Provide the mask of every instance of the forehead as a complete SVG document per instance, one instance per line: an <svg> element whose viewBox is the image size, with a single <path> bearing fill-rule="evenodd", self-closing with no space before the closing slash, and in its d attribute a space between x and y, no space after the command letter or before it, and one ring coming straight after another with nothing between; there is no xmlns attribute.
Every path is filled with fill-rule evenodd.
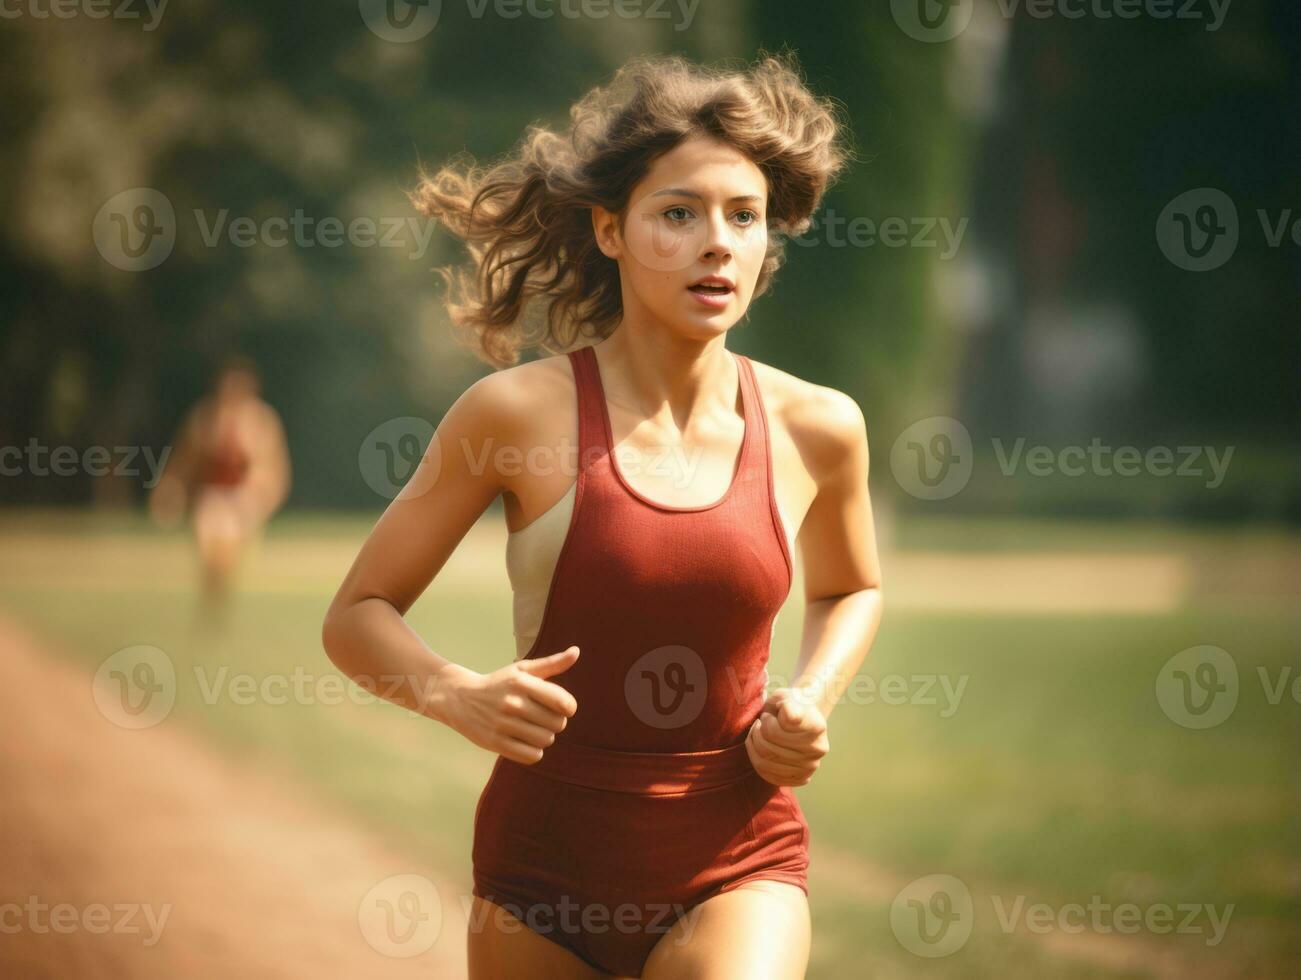
<svg viewBox="0 0 1301 980"><path fill-rule="evenodd" d="M245 368L232 368L224 371L220 378L220 383L226 386L235 387L247 387L255 385L257 381L256 376Z"/></svg>
<svg viewBox="0 0 1301 980"><path fill-rule="evenodd" d="M766 201L767 183L763 172L746 154L729 144L707 136L692 136L656 159L638 185L634 196L639 197L673 188L688 190L707 196L726 197L752 195Z"/></svg>

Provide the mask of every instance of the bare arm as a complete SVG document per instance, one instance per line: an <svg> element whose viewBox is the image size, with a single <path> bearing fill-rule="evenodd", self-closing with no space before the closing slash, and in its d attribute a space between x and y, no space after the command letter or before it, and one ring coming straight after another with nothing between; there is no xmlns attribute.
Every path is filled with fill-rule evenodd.
<svg viewBox="0 0 1301 980"><path fill-rule="evenodd" d="M151 517L162 527L173 528L180 523L197 478L199 432L204 403L200 403L189 411L174 435L162 473L149 494L148 504Z"/></svg>
<svg viewBox="0 0 1301 980"><path fill-rule="evenodd" d="M512 380L491 374L472 385L445 414L411 480L385 511L364 544L330 606L323 625L323 645L332 662L356 682L406 708L445 723L479 746L526 764L536 762L578 706L570 693L545 678L569 667L577 658L577 648L535 659L514 662L488 674L478 674L434 652L402 618L444 564L462 538L504 486L501 472L494 466L476 466L475 461L505 445L515 445L527 396Z"/></svg>
<svg viewBox="0 0 1301 980"><path fill-rule="evenodd" d="M804 570L806 607L801 646L793 687L803 691L825 718L829 716L838 699L860 667L873 641L882 615L881 573L868 486L869 457L865 420L855 401L841 394L839 407L829 422L828 465L819 482L819 488L801 530L800 544Z"/></svg>
<svg viewBox="0 0 1301 980"><path fill-rule="evenodd" d="M838 699L860 667L875 637L882 614L881 576L868 487L869 456L865 422L860 408L849 396L831 390L816 401L818 417L808 427L816 433L808 442L807 455L818 489L799 533L804 570L806 609L795 679L788 687L772 692L748 737L752 761L766 779L779 785L806 785L830 748L826 722Z"/></svg>
<svg viewBox="0 0 1301 980"><path fill-rule="evenodd" d="M256 421L249 473L242 488L242 492L259 522L267 520L283 503L288 495L291 483L291 465L283 425L278 414L270 405L258 401L256 405Z"/></svg>

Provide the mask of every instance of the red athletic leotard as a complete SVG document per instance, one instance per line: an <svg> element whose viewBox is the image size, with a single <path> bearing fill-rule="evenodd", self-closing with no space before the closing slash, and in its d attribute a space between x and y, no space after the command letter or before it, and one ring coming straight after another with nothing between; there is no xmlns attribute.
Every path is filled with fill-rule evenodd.
<svg viewBox="0 0 1301 980"><path fill-rule="evenodd" d="M229 412L217 413L210 430L210 438L204 447L200 470L200 480L204 485L234 487L244 482L251 464L251 460L236 418Z"/></svg>
<svg viewBox="0 0 1301 980"><path fill-rule="evenodd" d="M792 563L773 492L770 446L762 400L749 359L736 353L745 428L738 462L730 488L712 504L674 508L646 499L627 482L611 454L611 428L595 353L589 346L567 353L578 391L579 465L571 520L554 571L539 633L527 657L547 656L577 644L581 656L572 668L550 679L575 695L578 711L534 766L498 757L476 809L472 855L474 894L504 906L535 930L606 972L638 977L651 950L676 919L708 898L755 879L786 880L807 891L808 826L793 790L768 783L754 770L744 747L745 736L763 704L774 618L792 586Z"/></svg>

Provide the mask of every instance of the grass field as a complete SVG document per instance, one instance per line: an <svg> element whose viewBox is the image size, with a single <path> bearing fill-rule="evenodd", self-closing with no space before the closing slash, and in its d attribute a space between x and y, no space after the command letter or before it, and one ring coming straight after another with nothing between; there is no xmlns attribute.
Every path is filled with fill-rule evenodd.
<svg viewBox="0 0 1301 980"><path fill-rule="evenodd" d="M1301 719L1301 614L1296 603L1301 537L1273 530L993 521L913 521L890 527L885 539L886 617L863 674L879 686L849 695L830 718L832 751L812 784L797 791L812 829L813 956L809 977L1290 977L1301 954L1301 774L1296 761ZM205 629L196 616L191 555L184 538L154 531L135 517L0 512L0 607L93 669L120 648L144 643L164 650L177 669L177 704L165 723L198 730L232 758L308 780L344 810L468 884L471 816L493 758L449 731L385 703L332 703L324 679L336 674L318 643L322 612L370 523L358 517L292 516L277 522L246 570L242 593L220 631ZM499 667L513 656L502 523L485 517L409 616L431 647L477 670ZM1181 651L1204 644L1228 651L1240 679L1236 708L1214 728L1185 727L1156 698L1164 664ZM925 922L940 930L946 908L925 891L916 905L901 890L932 874L946 876L945 895L972 905L936 943L917 938ZM799 580L777 626L771 674L785 678L793 668L801 621ZM307 697L243 697L237 679L295 678L317 692Z"/></svg>

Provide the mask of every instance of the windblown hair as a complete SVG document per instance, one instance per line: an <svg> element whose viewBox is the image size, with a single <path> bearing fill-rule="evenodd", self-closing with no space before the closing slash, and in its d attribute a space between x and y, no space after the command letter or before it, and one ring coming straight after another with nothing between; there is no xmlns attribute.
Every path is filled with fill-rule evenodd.
<svg viewBox="0 0 1301 980"><path fill-rule="evenodd" d="M764 173L768 187L768 247L753 296L763 295L784 260L785 238L805 233L826 189L852 156L842 144L837 102L814 96L805 86L792 54L762 55L748 70L734 71L702 67L676 55L643 55L624 64L606 86L595 87L570 108L571 126L563 135L532 123L515 153L485 168L463 154L431 176L420 167L418 186L407 194L418 211L441 222L466 245L471 261L467 269L438 268L448 285L446 303L454 329L479 358L501 368L518 362L520 349L533 346L555 353L572 349L581 334L603 339L623 317L618 264L598 249L590 209L599 204L617 216L621 232L631 192L657 158L693 135L712 136L743 151ZM528 332L523 323L534 300L545 301L545 322Z"/></svg>

